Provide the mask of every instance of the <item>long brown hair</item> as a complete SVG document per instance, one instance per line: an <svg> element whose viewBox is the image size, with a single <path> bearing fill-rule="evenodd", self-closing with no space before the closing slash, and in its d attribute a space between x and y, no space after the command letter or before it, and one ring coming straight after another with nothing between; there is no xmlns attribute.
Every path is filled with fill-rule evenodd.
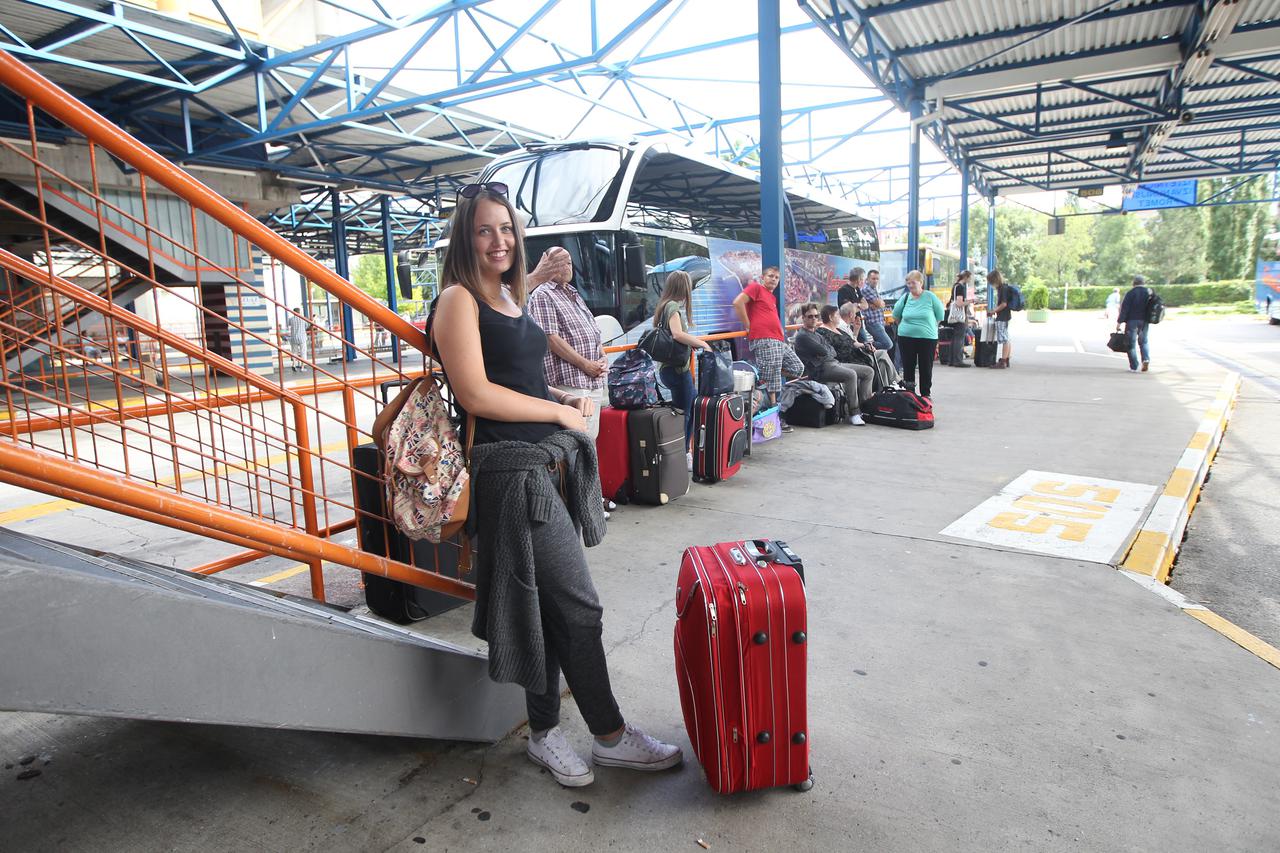
<svg viewBox="0 0 1280 853"><path fill-rule="evenodd" d="M664 313L667 304L673 302L680 302L684 304L686 318L691 322L692 308L691 304L692 282L690 275L682 270L675 270L667 276L662 293L653 317L653 326L658 326Z"/></svg>
<svg viewBox="0 0 1280 853"><path fill-rule="evenodd" d="M513 226L514 243L510 268L501 275L502 282L508 287L512 300L523 308L527 299L526 268L523 227L518 216L506 196L485 188L471 198L460 197L450 220L449 232L450 238L439 276L445 287L456 283L467 289L477 301L486 301L481 285L479 254L476 247L474 231L475 211L480 201L490 201L499 204L507 211Z"/></svg>
<svg viewBox="0 0 1280 853"><path fill-rule="evenodd" d="M1004 285L1004 281L1001 273L997 270L993 269L987 275L987 281L989 285L993 285L998 288Z"/></svg>

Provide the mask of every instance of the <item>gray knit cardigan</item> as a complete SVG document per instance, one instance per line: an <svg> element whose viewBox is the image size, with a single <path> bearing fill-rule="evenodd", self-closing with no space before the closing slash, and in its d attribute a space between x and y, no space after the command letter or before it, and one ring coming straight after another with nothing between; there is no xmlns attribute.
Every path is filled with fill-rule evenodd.
<svg viewBox="0 0 1280 853"><path fill-rule="evenodd" d="M581 431L562 430L536 443L506 441L475 445L470 458L476 529L484 532L476 553L476 596L472 634L488 642L489 676L497 682L515 682L536 693L545 690L546 665L530 525L547 521L560 498L552 479L540 474L550 465L570 460L565 480L566 505L588 548L601 542L605 531L595 443Z"/></svg>

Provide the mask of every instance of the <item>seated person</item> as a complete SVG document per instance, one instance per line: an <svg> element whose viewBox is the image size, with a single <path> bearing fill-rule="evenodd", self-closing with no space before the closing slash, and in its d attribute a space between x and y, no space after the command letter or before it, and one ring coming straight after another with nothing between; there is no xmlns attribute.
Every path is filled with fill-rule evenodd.
<svg viewBox="0 0 1280 853"><path fill-rule="evenodd" d="M839 311L835 305L823 305L820 311L820 324L816 332L835 350L837 359L842 363L870 363L869 359L858 355L864 350L864 346L856 341L849 326L840 322ZM857 310L855 303L854 308L855 314Z"/></svg>
<svg viewBox="0 0 1280 853"><path fill-rule="evenodd" d="M842 364L838 361L835 350L818 332L820 321L820 310L817 303L810 302L802 305L801 316L804 328L795 335L795 350L804 366L807 377L825 383L838 383L843 385L846 399L851 409L849 424L864 425L860 412L861 404L873 394L874 369L864 364Z"/></svg>
<svg viewBox="0 0 1280 853"><path fill-rule="evenodd" d="M895 385L901 378L888 351L876 348L874 336L866 329L861 312L853 305L840 306L839 313L849 330L848 334L855 342L857 358L862 361L874 366L881 379L881 387Z"/></svg>

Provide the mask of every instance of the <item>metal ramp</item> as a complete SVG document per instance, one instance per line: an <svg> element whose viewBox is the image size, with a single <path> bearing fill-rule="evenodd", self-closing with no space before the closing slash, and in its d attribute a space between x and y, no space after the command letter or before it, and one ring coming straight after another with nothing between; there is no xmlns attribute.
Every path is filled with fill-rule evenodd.
<svg viewBox="0 0 1280 853"><path fill-rule="evenodd" d="M0 528L0 705L0 709L491 742L503 737L525 719L524 691L518 687L489 680L485 655L321 603L39 539Z"/></svg>

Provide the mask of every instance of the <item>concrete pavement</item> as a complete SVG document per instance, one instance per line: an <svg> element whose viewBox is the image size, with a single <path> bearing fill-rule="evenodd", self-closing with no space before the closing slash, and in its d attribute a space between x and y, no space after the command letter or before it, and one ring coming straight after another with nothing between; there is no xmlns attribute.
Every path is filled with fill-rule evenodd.
<svg viewBox="0 0 1280 853"><path fill-rule="evenodd" d="M0 750L5 764L32 753L42 776L18 783L16 765L0 777L0 837L17 849L209 849L592 850L709 849L948 850L1259 850L1280 848L1280 792L1273 783L1280 760L1280 673L1102 563L941 536L940 531L1030 469L1159 486L1169 474L1222 378L1219 367L1156 336L1153 374L1131 375L1104 347L1107 323L1091 318L1057 316L1044 327L1015 323L1014 368L1007 371L936 369L937 429L919 434L878 427L803 430L761 447L733 481L700 487L667 508L625 507L614 516L606 542L589 554L606 613L605 635L615 690L628 719L687 746L672 676L673 577L684 545L763 535L785 539L805 558L810 593L810 713L816 788L805 795L782 789L723 799L707 790L695 763L651 778L603 768L589 789L563 790L524 758L522 732L489 748L363 737L8 714L0 715ZM583 751L589 739L569 699L564 722ZM443 618L456 630L469 615L466 607Z"/></svg>

